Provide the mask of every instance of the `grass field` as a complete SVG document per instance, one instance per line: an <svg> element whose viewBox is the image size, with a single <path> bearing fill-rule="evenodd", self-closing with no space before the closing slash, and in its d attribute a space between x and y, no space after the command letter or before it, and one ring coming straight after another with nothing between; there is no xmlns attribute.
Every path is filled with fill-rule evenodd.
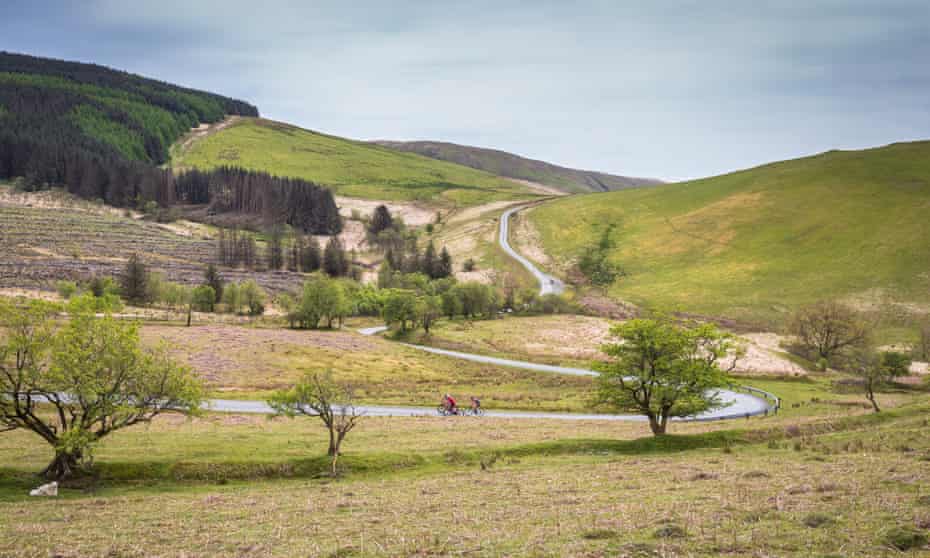
<svg viewBox="0 0 930 558"><path fill-rule="evenodd" d="M443 393L451 393L463 400L472 395L479 396L488 408L562 411L584 411L591 393L591 380L460 361L419 351L376 337L365 337L353 331L293 331L285 329L214 324L195 327L148 325L142 329L143 339L153 344L163 340L168 342L174 355L188 364L207 381L216 396L228 398L265 398L274 390L290 387L307 371L331 370L337 379L355 385L360 400L366 403L429 406L437 406Z"/></svg>
<svg viewBox="0 0 930 558"><path fill-rule="evenodd" d="M544 249L564 268L597 242L604 228L614 224L612 260L628 272L608 289L611 295L643 306L765 322L775 321L796 306L826 298L846 298L864 307L885 306L927 312L930 293L930 142L917 142L861 151L833 152L696 181L649 188L553 200L527 214L541 234Z"/></svg>
<svg viewBox="0 0 930 558"><path fill-rule="evenodd" d="M0 554L7 556L411 556L415 555L530 556L899 556L892 529L903 528L926 535L930 526L930 445L926 405L908 405L877 416L850 410L829 416L781 417L733 423L675 425L676 434L658 441L646 436L646 425L584 422L415 419L369 419L346 441L345 476L337 481L325 476L324 439L314 421L217 415L195 420L163 419L148 427L116 434L99 447L97 480L65 489L56 501L28 499L29 474L47 460L49 451L23 432L0 435L0 514L15 521L0 521Z"/></svg>
<svg viewBox="0 0 930 558"><path fill-rule="evenodd" d="M223 165L232 165L269 172L276 175L304 178L333 188L335 193L353 197L382 200L428 202L441 207L474 205L499 200L530 199L536 197L526 186L481 171L409 153L402 153L375 145L323 134L268 120L244 118L227 127L194 142L185 148L173 148L173 167L210 168Z"/></svg>

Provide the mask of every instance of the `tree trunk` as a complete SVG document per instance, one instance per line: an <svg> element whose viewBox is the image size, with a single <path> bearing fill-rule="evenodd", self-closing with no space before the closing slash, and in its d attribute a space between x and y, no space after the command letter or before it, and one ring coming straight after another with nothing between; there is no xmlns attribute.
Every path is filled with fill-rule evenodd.
<svg viewBox="0 0 930 558"><path fill-rule="evenodd" d="M78 468L81 454L57 453L51 462L40 474L50 480L62 480L72 476Z"/></svg>
<svg viewBox="0 0 930 558"><path fill-rule="evenodd" d="M875 412L877 413L881 412L876 400L873 388L870 383L867 387L867 398L870 402Z"/></svg>
<svg viewBox="0 0 930 558"><path fill-rule="evenodd" d="M659 420L659 418L654 415L650 414L648 416L650 427L652 431L655 436L666 435L666 420Z"/></svg>
<svg viewBox="0 0 930 558"><path fill-rule="evenodd" d="M189 305L187 315L187 321L186 326L189 327L191 326L192 312L192 305Z"/></svg>
<svg viewBox="0 0 930 558"><path fill-rule="evenodd" d="M338 449L336 444L335 433L332 427L329 430L329 441L328 456L335 457Z"/></svg>

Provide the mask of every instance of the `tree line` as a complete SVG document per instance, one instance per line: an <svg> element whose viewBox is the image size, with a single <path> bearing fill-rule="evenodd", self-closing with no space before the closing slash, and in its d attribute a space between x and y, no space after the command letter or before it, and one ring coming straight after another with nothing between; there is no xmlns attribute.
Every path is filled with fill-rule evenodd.
<svg viewBox="0 0 930 558"><path fill-rule="evenodd" d="M209 204L211 213L235 212L262 217L266 222L287 224L313 234L336 234L343 226L330 190L305 180L281 178L264 173L226 167L205 172L190 171L175 177L171 172L157 167L167 160L169 147L192 127L222 119L226 114L258 116L257 108L247 103L209 93L182 88L102 67L0 52L0 179L21 179L24 189L34 191L58 185L83 199L100 200L113 206L143 208L148 201L166 207L179 203Z"/></svg>

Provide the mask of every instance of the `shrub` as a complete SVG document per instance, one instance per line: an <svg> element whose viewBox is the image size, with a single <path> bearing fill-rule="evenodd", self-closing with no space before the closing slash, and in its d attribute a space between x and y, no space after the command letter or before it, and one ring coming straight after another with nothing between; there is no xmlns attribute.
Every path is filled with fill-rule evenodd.
<svg viewBox="0 0 930 558"><path fill-rule="evenodd" d="M832 522L833 518L827 514L819 512L813 512L808 514L802 519L802 523L806 526L812 528L817 528Z"/></svg>
<svg viewBox="0 0 930 558"><path fill-rule="evenodd" d="M612 539L618 537L618 532L608 529L595 529L593 530L587 531L582 534L582 538L588 540L605 540Z"/></svg>
<svg viewBox="0 0 930 558"><path fill-rule="evenodd" d="M202 312L211 312L214 310L215 300L215 293L212 287L205 285L200 285L192 290L192 302L191 302L193 309Z"/></svg>
<svg viewBox="0 0 930 558"><path fill-rule="evenodd" d="M56 290L61 298L65 300L69 300L73 295L77 293L78 289L77 284L73 281L61 280L56 283Z"/></svg>
<svg viewBox="0 0 930 558"><path fill-rule="evenodd" d="M686 532L684 528L674 523L667 523L660 526L655 530L654 535L657 538L682 538L686 536Z"/></svg>
<svg viewBox="0 0 930 558"><path fill-rule="evenodd" d="M898 550L903 551L921 547L927 544L928 540L927 535L921 531L909 526L897 526L891 528L886 531L883 537L883 542L888 545Z"/></svg>
<svg viewBox="0 0 930 558"><path fill-rule="evenodd" d="M469 258L465 260L462 268L464 272L473 272L476 268L476 264L473 258Z"/></svg>

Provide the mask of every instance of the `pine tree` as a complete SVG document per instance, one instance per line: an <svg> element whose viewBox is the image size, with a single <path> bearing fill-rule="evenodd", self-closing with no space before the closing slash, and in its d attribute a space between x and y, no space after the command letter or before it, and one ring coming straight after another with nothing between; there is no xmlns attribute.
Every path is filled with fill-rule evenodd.
<svg viewBox="0 0 930 558"><path fill-rule="evenodd" d="M146 304L150 302L150 293L148 287L148 272L145 265L142 263L137 254L133 254L129 259L120 278L121 293L124 299L131 303L140 304Z"/></svg>
<svg viewBox="0 0 930 558"><path fill-rule="evenodd" d="M436 252L434 244L431 240L428 244L424 254L420 262L420 268L421 272L431 278L436 278L438 270L437 265Z"/></svg>
<svg viewBox="0 0 930 558"><path fill-rule="evenodd" d="M346 256L345 250L338 236L332 236L327 244L323 254L323 270L329 275L333 277L339 277L347 274L349 267L349 262Z"/></svg>
<svg viewBox="0 0 930 558"><path fill-rule="evenodd" d="M284 263L283 246L283 229L279 226L275 226L268 231L267 260L267 265L270 270L278 270L282 268Z"/></svg>
<svg viewBox="0 0 930 558"><path fill-rule="evenodd" d="M444 245L440 253L439 260L436 267L436 278L442 278L451 276L453 272L453 264L451 256Z"/></svg>
<svg viewBox="0 0 930 558"><path fill-rule="evenodd" d="M320 269L322 261L320 244L315 237L310 237L304 245L301 254L301 271L307 273L311 273Z"/></svg>
<svg viewBox="0 0 930 558"><path fill-rule="evenodd" d="M393 226L393 219L388 208L384 204L377 206L372 216L368 229L371 234L376 236L381 232L390 228Z"/></svg>

